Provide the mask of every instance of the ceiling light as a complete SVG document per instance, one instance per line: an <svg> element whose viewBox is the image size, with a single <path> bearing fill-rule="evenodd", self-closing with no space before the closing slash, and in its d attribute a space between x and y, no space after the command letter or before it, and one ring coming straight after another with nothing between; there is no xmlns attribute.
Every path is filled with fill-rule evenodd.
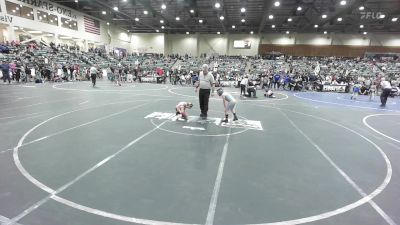
<svg viewBox="0 0 400 225"><path fill-rule="evenodd" d="M107 21L107 25L110 25L109 21L108 23Z"/></svg>
<svg viewBox="0 0 400 225"><path fill-rule="evenodd" d="M241 21L243 24L246 20L245 19L241 19Z"/></svg>
<svg viewBox="0 0 400 225"><path fill-rule="evenodd" d="M190 13L194 14L192 13L196 12L192 9L190 11Z"/></svg>
<svg viewBox="0 0 400 225"><path fill-rule="evenodd" d="M345 5L347 4L347 1L343 0L341 2L340 0L340 5L344 6Z"/></svg>
<svg viewBox="0 0 400 225"><path fill-rule="evenodd" d="M137 18L133 19L137 22L139 21L139 18L135 17Z"/></svg>
<svg viewBox="0 0 400 225"><path fill-rule="evenodd" d="M275 28L275 25L270 26L273 28Z"/></svg>
<svg viewBox="0 0 400 225"><path fill-rule="evenodd" d="M163 24L164 22L164 20L160 20L160 23Z"/></svg>
<svg viewBox="0 0 400 225"><path fill-rule="evenodd" d="M157 28L156 32L158 33L159 31Z"/></svg>
<svg viewBox="0 0 400 225"><path fill-rule="evenodd" d="M217 32L217 34L220 34L220 32Z"/></svg>
<svg viewBox="0 0 400 225"><path fill-rule="evenodd" d="M78 0L75 0L75 3L78 3Z"/></svg>
<svg viewBox="0 0 400 225"><path fill-rule="evenodd" d="M302 9L301 5L300 7L299 5L297 8L297 11L301 11Z"/></svg>
<svg viewBox="0 0 400 225"><path fill-rule="evenodd" d="M47 15L43 15L44 18L47 18Z"/></svg>
<svg viewBox="0 0 400 225"><path fill-rule="evenodd" d="M143 13L146 15L148 14L148 11L146 10L145 9Z"/></svg>
<svg viewBox="0 0 400 225"><path fill-rule="evenodd" d="M28 12L27 16L30 17L30 14Z"/></svg>
<svg viewBox="0 0 400 225"><path fill-rule="evenodd" d="M163 29L165 29L165 27L163 26L160 27Z"/></svg>
<svg viewBox="0 0 400 225"><path fill-rule="evenodd" d="M364 28L364 25L360 25L360 28Z"/></svg>
<svg viewBox="0 0 400 225"><path fill-rule="evenodd" d="M113 7L114 11L118 11L118 7Z"/></svg>
<svg viewBox="0 0 400 225"><path fill-rule="evenodd" d="M391 21L393 22L396 22L398 19L396 16L394 19L393 17Z"/></svg>
<svg viewBox="0 0 400 225"><path fill-rule="evenodd" d="M216 2L215 4L215 8L220 8L220 6L221 6L219 2Z"/></svg>
<svg viewBox="0 0 400 225"><path fill-rule="evenodd" d="M367 35L367 32L363 32L364 35Z"/></svg>
<svg viewBox="0 0 400 225"><path fill-rule="evenodd" d="M327 18L327 16L328 15L324 14L323 13L322 18L326 19L324 18Z"/></svg>
<svg viewBox="0 0 400 225"><path fill-rule="evenodd" d="M106 11L102 11L102 14L105 15L106 15Z"/></svg>
<svg viewBox="0 0 400 225"><path fill-rule="evenodd" d="M186 32L187 36L189 33L190 32Z"/></svg>
<svg viewBox="0 0 400 225"><path fill-rule="evenodd" d="M246 12L246 8L242 7L240 11L243 13Z"/></svg>
<svg viewBox="0 0 400 225"><path fill-rule="evenodd" d="M271 20L275 17L273 15L269 15L269 19Z"/></svg>
<svg viewBox="0 0 400 225"><path fill-rule="evenodd" d="M179 21L180 19L180 17L176 17L176 20Z"/></svg>
<svg viewBox="0 0 400 225"><path fill-rule="evenodd" d="M28 31L28 33L35 34L41 34L44 32L40 31Z"/></svg>
<svg viewBox="0 0 400 225"><path fill-rule="evenodd" d="M60 36L59 39L72 39L72 37L62 36Z"/></svg>
<svg viewBox="0 0 400 225"><path fill-rule="evenodd" d="M278 1L277 0L274 4L275 7L279 7L280 6L280 2Z"/></svg>
<svg viewBox="0 0 400 225"><path fill-rule="evenodd" d="M318 25L316 24L315 23L314 28L318 28Z"/></svg>
<svg viewBox="0 0 400 225"><path fill-rule="evenodd" d="M232 29L235 29L237 27L234 25L232 25Z"/></svg>
<svg viewBox="0 0 400 225"><path fill-rule="evenodd" d="M286 30L286 34L289 34L291 32L287 31Z"/></svg>
<svg viewBox="0 0 400 225"><path fill-rule="evenodd" d="M166 9L166 5L164 4L162 4L161 7L162 9Z"/></svg>
<svg viewBox="0 0 400 225"><path fill-rule="evenodd" d="M341 22L343 20L340 16L338 19L337 17L337 21Z"/></svg>
<svg viewBox="0 0 400 225"><path fill-rule="evenodd" d="M16 13L16 10L12 10L13 13Z"/></svg>
<svg viewBox="0 0 400 225"><path fill-rule="evenodd" d="M15 11L16 9L18 12L19 8L20 7L16 7ZM39 12L38 11L38 13L39 13Z"/></svg>
<svg viewBox="0 0 400 225"><path fill-rule="evenodd" d="M224 20L224 16L220 16L219 18L220 20Z"/></svg>
<svg viewBox="0 0 400 225"><path fill-rule="evenodd" d="M201 19L200 18L199 23L203 23L203 20Z"/></svg>
<svg viewBox="0 0 400 225"><path fill-rule="evenodd" d="M382 14L378 17L381 19L385 18L386 16L383 14Z"/></svg>
<svg viewBox="0 0 400 225"><path fill-rule="evenodd" d="M360 6L359 9L361 11L362 11L366 8L364 6Z"/></svg>
<svg viewBox="0 0 400 225"><path fill-rule="evenodd" d="M329 32L325 31L324 30L324 34L327 34Z"/></svg>
<svg viewBox="0 0 400 225"><path fill-rule="evenodd" d="M288 22L292 22L292 18L288 18Z"/></svg>
<svg viewBox="0 0 400 225"><path fill-rule="evenodd" d="M249 33L253 35L255 33L252 31Z"/></svg>

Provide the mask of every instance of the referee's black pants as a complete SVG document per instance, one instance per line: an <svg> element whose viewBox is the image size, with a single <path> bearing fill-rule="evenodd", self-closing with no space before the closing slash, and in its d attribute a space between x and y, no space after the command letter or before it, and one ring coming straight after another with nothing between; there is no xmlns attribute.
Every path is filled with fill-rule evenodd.
<svg viewBox="0 0 400 225"><path fill-rule="evenodd" d="M389 97L391 90L391 88L385 88L387 89L383 89L383 90L380 97L381 102L381 106L385 106L386 104L388 96Z"/></svg>
<svg viewBox="0 0 400 225"><path fill-rule="evenodd" d="M96 84L96 74L91 74L91 77L93 88Z"/></svg>
<svg viewBox="0 0 400 225"><path fill-rule="evenodd" d="M200 89L199 94L199 100L201 112L202 116L207 117L208 108L210 93L210 89Z"/></svg>
<svg viewBox="0 0 400 225"><path fill-rule="evenodd" d="M245 95L246 93L246 85L245 84L241 84L240 86L241 90L241 95Z"/></svg>

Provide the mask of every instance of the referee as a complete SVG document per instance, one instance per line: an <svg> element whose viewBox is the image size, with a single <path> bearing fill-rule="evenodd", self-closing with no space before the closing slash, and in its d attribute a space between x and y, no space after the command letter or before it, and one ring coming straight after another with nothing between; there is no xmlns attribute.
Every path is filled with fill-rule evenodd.
<svg viewBox="0 0 400 225"><path fill-rule="evenodd" d="M380 97L381 103L380 107L385 107L386 105L387 99L390 94L392 89L391 85L389 81L386 81L384 77L382 77L381 80L381 84L382 92Z"/></svg>
<svg viewBox="0 0 400 225"><path fill-rule="evenodd" d="M209 102L209 98L211 93L211 88L212 90L212 95L213 95L215 87L215 81L213 75L208 71L210 67L206 64L205 63L202 67L202 71L200 71L198 83L196 87L196 93L199 88L199 100L201 112L200 117L203 119L207 119L208 106Z"/></svg>
<svg viewBox="0 0 400 225"><path fill-rule="evenodd" d="M97 70L95 66L92 66L90 69L91 78L92 82L92 86L95 87L96 83L96 79L98 71Z"/></svg>

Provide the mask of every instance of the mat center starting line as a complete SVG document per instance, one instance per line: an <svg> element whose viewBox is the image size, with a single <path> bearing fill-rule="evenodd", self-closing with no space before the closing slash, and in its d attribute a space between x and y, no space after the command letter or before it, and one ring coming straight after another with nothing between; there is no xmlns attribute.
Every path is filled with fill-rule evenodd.
<svg viewBox="0 0 400 225"><path fill-rule="evenodd" d="M217 126L231 128L251 129L254 130L264 130L260 121L249 120L241 119L237 121L231 121L230 119L228 123L223 123L221 118L217 118L209 117L207 119L203 119L197 116L189 116L187 121L182 119L174 113L154 112L144 117L146 119L150 119L167 120L174 121L185 122L189 124L181 127L185 129L205 131L206 129L202 127L188 126L188 125L193 124L214 124Z"/></svg>

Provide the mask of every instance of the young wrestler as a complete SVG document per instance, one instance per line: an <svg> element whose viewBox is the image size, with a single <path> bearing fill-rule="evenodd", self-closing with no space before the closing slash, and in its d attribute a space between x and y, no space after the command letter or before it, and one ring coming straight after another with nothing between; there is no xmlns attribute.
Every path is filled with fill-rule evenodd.
<svg viewBox="0 0 400 225"><path fill-rule="evenodd" d="M273 90L267 90L265 94L264 95L265 97L270 98L275 98L275 96L272 91Z"/></svg>
<svg viewBox="0 0 400 225"><path fill-rule="evenodd" d="M222 121L222 122L227 123L228 121L228 113L230 110L234 117L233 121L237 121L238 119L236 113L236 105L237 101L235 99L230 93L226 92L221 88L220 87L217 91L218 95L222 97L223 102L224 106L225 117Z"/></svg>
<svg viewBox="0 0 400 225"><path fill-rule="evenodd" d="M176 106L176 115L181 115L181 118L187 120L188 118L188 113L187 115L186 109L191 109L193 106L193 104L189 102L179 102Z"/></svg>
<svg viewBox="0 0 400 225"><path fill-rule="evenodd" d="M359 94L361 87L361 85L357 82L353 87L353 93L351 97L352 100L356 100Z"/></svg>
<svg viewBox="0 0 400 225"><path fill-rule="evenodd" d="M371 85L368 91L369 97L369 101L373 101L376 94L377 89L375 84L371 84Z"/></svg>

